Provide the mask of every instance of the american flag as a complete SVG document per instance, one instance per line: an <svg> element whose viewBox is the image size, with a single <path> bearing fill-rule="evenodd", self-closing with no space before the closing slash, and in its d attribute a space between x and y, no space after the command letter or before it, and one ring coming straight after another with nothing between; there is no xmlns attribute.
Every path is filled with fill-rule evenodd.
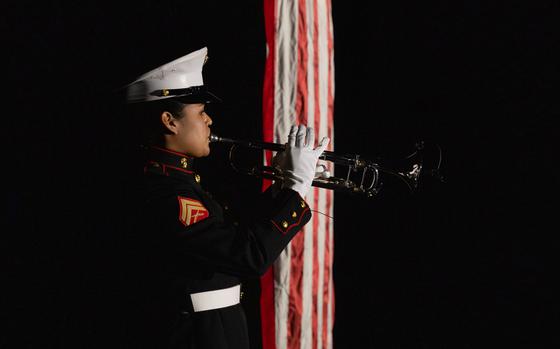
<svg viewBox="0 0 560 349"><path fill-rule="evenodd" d="M327 135L331 140L329 150L333 150L334 140L333 115L334 89L334 68L333 29L331 11L331 0L264 0L265 22L267 49L263 95L263 141L285 144L291 124L305 124L315 129L318 140ZM270 270L261 279L261 309L263 349L313 349L332 348L332 331L334 320L334 293L332 273L333 257L333 219L333 196L333 191L313 187L305 198L314 212L313 218L286 248ZM271 163L272 154L267 153L264 160L267 164ZM334 174L332 163L326 163L328 170Z"/></svg>

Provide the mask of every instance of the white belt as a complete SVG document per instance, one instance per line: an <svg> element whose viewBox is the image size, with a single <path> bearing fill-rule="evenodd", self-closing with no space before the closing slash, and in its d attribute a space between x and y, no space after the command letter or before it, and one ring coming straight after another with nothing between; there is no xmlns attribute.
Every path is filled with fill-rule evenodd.
<svg viewBox="0 0 560 349"><path fill-rule="evenodd" d="M240 303L240 284L232 287L224 289L194 293L190 295L194 311L194 312L198 312L222 308L238 304Z"/></svg>

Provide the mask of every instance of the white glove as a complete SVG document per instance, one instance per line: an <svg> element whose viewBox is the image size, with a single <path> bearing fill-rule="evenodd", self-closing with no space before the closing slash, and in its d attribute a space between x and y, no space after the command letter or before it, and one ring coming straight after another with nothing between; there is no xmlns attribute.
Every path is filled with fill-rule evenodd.
<svg viewBox="0 0 560 349"><path fill-rule="evenodd" d="M303 199L311 187L316 171L317 163L319 157L327 147L330 141L328 137L323 138L317 148L314 149L315 135L312 127L307 128L305 125L293 125L290 130L284 156L278 164L283 172L284 178L282 188L289 188L298 192Z"/></svg>

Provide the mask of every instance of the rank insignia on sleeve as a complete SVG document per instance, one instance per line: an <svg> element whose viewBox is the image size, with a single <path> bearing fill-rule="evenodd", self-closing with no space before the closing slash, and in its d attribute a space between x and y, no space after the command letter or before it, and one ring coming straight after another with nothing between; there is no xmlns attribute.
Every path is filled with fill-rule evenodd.
<svg viewBox="0 0 560 349"><path fill-rule="evenodd" d="M209 216L209 212L200 201L194 199L178 196L179 206L180 207L179 214L179 219L182 224L186 226L199 222L205 219Z"/></svg>

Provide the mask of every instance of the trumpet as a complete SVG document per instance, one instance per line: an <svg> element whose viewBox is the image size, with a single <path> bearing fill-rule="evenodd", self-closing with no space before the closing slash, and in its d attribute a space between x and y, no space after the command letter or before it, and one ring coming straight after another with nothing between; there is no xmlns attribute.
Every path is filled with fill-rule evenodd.
<svg viewBox="0 0 560 349"><path fill-rule="evenodd" d="M385 175L399 179L413 193L418 187L421 175L425 174L424 156L425 144L422 140L414 144L415 150L405 158L407 165L395 168L373 161L361 158L360 155L338 155L331 151L324 151L318 159L332 162L333 164L347 167L345 177L333 177L324 165L320 165L325 170L317 172L311 186L363 195L370 198L377 195L383 185L383 179ZM282 170L276 166L257 165L241 168L235 164L234 156L237 149L242 147L263 150L282 152L287 148L285 144L256 141L249 141L232 139L211 134L209 138L210 142L230 144L229 159L231 167L238 172L258 177L274 180L283 180ZM430 170L430 174L443 181L439 171L441 160L441 148L436 144L439 154L439 159L435 168ZM359 180L354 180L357 172Z"/></svg>

